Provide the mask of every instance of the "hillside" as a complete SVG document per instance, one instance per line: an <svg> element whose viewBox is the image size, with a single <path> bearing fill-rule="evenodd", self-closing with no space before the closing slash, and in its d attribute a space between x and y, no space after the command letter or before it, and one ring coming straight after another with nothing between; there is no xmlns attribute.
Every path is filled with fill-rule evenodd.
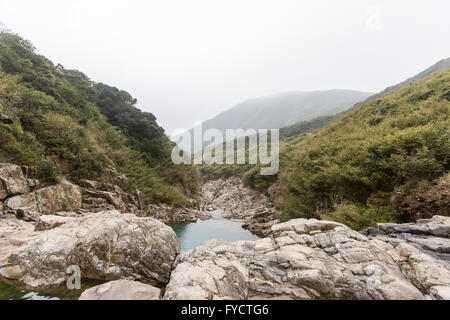
<svg viewBox="0 0 450 320"><path fill-rule="evenodd" d="M432 214L444 213L450 202L445 192L449 186L448 175L450 167L450 69L429 76L358 107L312 135L299 137L281 146L281 171L278 178L278 192L275 200L281 208L285 220L298 217L320 217L340 221L358 229L384 221L409 221ZM415 194L421 203L423 210L416 210L409 200ZM246 174L253 178L258 174L255 169ZM251 184L254 179L246 179Z"/></svg>
<svg viewBox="0 0 450 320"><path fill-rule="evenodd" d="M29 166L33 176L47 183L54 183L64 176L76 182L82 179L113 180L124 188L132 190L137 187L142 191L147 202L157 203L161 202L177 205L187 205L187 196L197 193L197 170L190 166L175 166L170 160L170 152L174 144L168 138L151 113L143 112L135 107L136 101L128 92L100 83L94 83L85 75L79 71L66 69L60 65L55 65L43 56L36 54L32 44L16 35L6 32L0 34L0 136L0 162L9 162Z"/></svg>
<svg viewBox="0 0 450 320"><path fill-rule="evenodd" d="M368 93L348 90L330 90L328 91L300 92L289 92L247 100L203 123L203 131L212 128L218 129L225 133L225 129L276 129L302 121L309 120L320 116L336 114L352 107L356 102L364 100L372 94Z"/></svg>
<svg viewBox="0 0 450 320"><path fill-rule="evenodd" d="M390 86L385 89L384 90L369 97L366 100L356 103L356 107L365 103L376 99L394 90L402 88L416 81L424 78L436 72L442 71L450 68L450 58L440 60L433 65L417 74L417 75L411 77L395 85Z"/></svg>

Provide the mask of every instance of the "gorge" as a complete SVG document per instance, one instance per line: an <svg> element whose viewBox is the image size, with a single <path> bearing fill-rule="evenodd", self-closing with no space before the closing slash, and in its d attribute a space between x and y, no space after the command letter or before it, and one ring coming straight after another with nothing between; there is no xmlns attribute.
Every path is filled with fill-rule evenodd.
<svg viewBox="0 0 450 320"><path fill-rule="evenodd" d="M281 223L269 219L260 229L261 239L249 238L233 242L221 240L218 232L209 235L214 239L198 244L185 244L186 251L170 227L151 217L144 217L111 209L97 212L91 207L92 213L82 209L73 212L61 211L63 193L46 193L56 212L40 216L39 221L17 219L14 214L7 212L0 216L2 298L42 299L51 298L74 299L81 295L81 299L126 298L165 299L258 299L264 298L291 299L450 299L450 217L437 216L407 224L378 224L378 227L357 232L339 223L313 219L296 219ZM264 195L242 186L237 178L226 180L210 181L203 185L197 211L210 210L211 221L220 224L223 220L217 217L217 206L225 204L222 216L245 222L245 216L266 211L266 217L273 217L272 207L265 202ZM79 265L82 275L83 288L72 292L64 287L68 278L67 267L74 264ZM8 180L8 186L19 186L27 180L14 165L2 164L18 175ZM169 220L181 221L178 217L168 217ZM73 191L83 188L72 184ZM110 199L110 203L120 206L119 202ZM179 216L194 214L177 212ZM200 226L209 219L199 222ZM25 215L28 209L22 208Z"/></svg>

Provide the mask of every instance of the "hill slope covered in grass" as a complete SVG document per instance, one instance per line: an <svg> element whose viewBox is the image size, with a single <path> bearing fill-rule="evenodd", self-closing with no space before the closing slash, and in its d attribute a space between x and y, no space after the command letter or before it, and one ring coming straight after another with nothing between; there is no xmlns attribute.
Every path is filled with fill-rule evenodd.
<svg viewBox="0 0 450 320"><path fill-rule="evenodd" d="M276 129L302 121L309 120L321 116L335 114L351 108L354 104L367 98L371 93L348 90L329 90L327 91L297 92L289 92L256 98L247 100L221 113L212 119L205 121L202 125L203 131L211 128L220 130L225 137L225 129ZM190 129L190 132L192 136L194 129ZM190 150L186 146L185 150Z"/></svg>
<svg viewBox="0 0 450 320"><path fill-rule="evenodd" d="M313 135L301 137L283 145L281 151L281 170L279 177L281 196L278 200L285 220L298 217L323 217L343 222L357 229L383 221L409 221L415 218L403 200L417 192L425 192L445 180L450 170L450 69L432 75L396 90L356 108ZM441 205L445 206L447 199L442 199Z"/></svg>
<svg viewBox="0 0 450 320"><path fill-rule="evenodd" d="M75 182L84 179L115 180L128 190L138 187L142 191L147 202L163 202L175 205L187 205L187 196L197 193L197 170L191 166L176 166L170 160L170 152L174 145L168 138L151 113L143 112L135 107L136 101L128 92L100 83L94 83L84 74L75 70L68 70L60 65L55 65L43 56L36 54L32 44L16 35L5 32L0 34L0 111L4 120L0 122L0 162L9 162L29 166L34 177L49 183L54 183L64 176ZM125 174L128 179L120 179L121 174Z"/></svg>
<svg viewBox="0 0 450 320"><path fill-rule="evenodd" d="M260 165L204 165L199 169L204 178L217 178L235 175L243 177L245 184L261 191L269 191L276 205L281 208L283 221L299 217L310 218L322 218L342 222L356 229L361 229L379 222L406 222L437 214L449 215L450 201L450 78L450 69L434 74L368 102L343 115L323 128L311 133L315 123L306 122L292 129L303 133L283 140L280 146L280 171L277 176L260 176ZM290 136L289 131L281 137ZM324 121L333 121L326 117Z"/></svg>

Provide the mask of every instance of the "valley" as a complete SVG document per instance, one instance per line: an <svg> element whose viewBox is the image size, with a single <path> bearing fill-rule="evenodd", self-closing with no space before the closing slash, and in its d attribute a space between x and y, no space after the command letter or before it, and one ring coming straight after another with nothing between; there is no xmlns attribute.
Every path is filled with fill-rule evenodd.
<svg viewBox="0 0 450 320"><path fill-rule="evenodd" d="M450 299L450 66L448 57L414 76L377 94L350 90L291 92L248 100L207 122L205 127L230 128L269 127L280 128L279 170L276 175L260 175L262 164L175 164L171 158L172 150L180 151L158 124L155 116L136 107L137 100L124 90L93 81L80 71L67 69L38 54L30 42L11 32L0 32L0 299L80 299L213 300L279 299L294 300L352 299L396 300L401 299ZM72 291L66 287L72 266L80 269L82 288ZM244 150L231 150L248 155L255 151L244 145Z"/></svg>

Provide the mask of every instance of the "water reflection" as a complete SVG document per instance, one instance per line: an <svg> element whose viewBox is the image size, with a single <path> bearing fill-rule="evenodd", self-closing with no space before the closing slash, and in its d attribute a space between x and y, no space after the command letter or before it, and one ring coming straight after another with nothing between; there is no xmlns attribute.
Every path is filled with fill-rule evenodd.
<svg viewBox="0 0 450 320"><path fill-rule="evenodd" d="M217 210L212 212L213 217L211 219L188 224L175 224L171 226L179 238L181 243L181 247L182 251L187 251L196 247L205 241L216 238L229 241L248 240L257 240L259 238L241 227L242 223L228 220L222 217L222 210Z"/></svg>

